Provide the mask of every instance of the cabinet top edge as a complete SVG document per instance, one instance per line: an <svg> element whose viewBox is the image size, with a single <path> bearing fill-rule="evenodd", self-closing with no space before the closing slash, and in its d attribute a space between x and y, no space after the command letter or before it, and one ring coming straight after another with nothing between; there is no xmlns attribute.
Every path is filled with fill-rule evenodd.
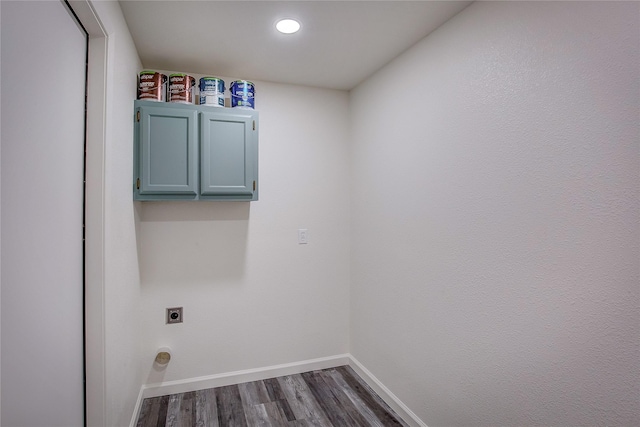
<svg viewBox="0 0 640 427"><path fill-rule="evenodd" d="M141 107L175 108L203 112L209 112L225 114L231 114L236 116L241 115L245 115L255 117L259 115L258 110L236 108L218 107L202 105L179 103L174 103L162 101L134 100L134 108Z"/></svg>

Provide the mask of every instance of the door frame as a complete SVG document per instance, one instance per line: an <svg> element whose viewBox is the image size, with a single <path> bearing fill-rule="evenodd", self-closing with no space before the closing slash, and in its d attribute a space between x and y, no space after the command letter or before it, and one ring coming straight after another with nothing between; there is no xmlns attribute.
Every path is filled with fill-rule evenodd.
<svg viewBox="0 0 640 427"><path fill-rule="evenodd" d="M85 425L106 427L106 371L105 348L105 269L104 265L105 245L104 222L105 203L104 184L106 125L107 62L108 56L108 35L90 0L67 0L88 34L89 44L87 75L86 151L85 220L85 365L86 372L85 399Z"/></svg>

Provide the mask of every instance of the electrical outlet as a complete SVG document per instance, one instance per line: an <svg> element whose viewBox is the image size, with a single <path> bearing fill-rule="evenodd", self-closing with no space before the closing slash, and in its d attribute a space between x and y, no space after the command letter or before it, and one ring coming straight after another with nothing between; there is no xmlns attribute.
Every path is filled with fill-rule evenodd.
<svg viewBox="0 0 640 427"><path fill-rule="evenodd" d="M308 244L308 230L306 229L298 229L298 244Z"/></svg>
<svg viewBox="0 0 640 427"><path fill-rule="evenodd" d="M166 321L167 324L182 323L183 321L183 308L181 307L176 307L172 308L167 308L166 310L167 314Z"/></svg>

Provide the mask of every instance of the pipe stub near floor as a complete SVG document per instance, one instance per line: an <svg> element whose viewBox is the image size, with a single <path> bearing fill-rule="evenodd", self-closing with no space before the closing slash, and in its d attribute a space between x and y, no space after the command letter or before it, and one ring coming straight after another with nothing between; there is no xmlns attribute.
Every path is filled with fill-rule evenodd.
<svg viewBox="0 0 640 427"><path fill-rule="evenodd" d="M159 349L155 358L155 362L157 365L164 366L168 365L171 359L171 349L167 347L164 347Z"/></svg>

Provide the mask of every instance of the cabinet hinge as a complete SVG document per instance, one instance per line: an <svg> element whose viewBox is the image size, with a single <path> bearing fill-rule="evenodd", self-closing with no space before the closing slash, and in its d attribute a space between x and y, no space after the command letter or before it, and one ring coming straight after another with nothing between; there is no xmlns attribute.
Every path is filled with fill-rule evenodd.
<svg viewBox="0 0 640 427"><path fill-rule="evenodd" d="M256 128L255 119L253 122L253 129L255 132Z"/></svg>
<svg viewBox="0 0 640 427"><path fill-rule="evenodd" d="M136 118L137 122L141 121L140 120L140 111L137 111Z"/></svg>
<svg viewBox="0 0 640 427"><path fill-rule="evenodd" d="M253 190L255 193L256 189L256 182L254 179L253 184Z"/></svg>
<svg viewBox="0 0 640 427"><path fill-rule="evenodd" d="M137 189L140 189L140 180L141 179L137 178L136 185Z"/></svg>

